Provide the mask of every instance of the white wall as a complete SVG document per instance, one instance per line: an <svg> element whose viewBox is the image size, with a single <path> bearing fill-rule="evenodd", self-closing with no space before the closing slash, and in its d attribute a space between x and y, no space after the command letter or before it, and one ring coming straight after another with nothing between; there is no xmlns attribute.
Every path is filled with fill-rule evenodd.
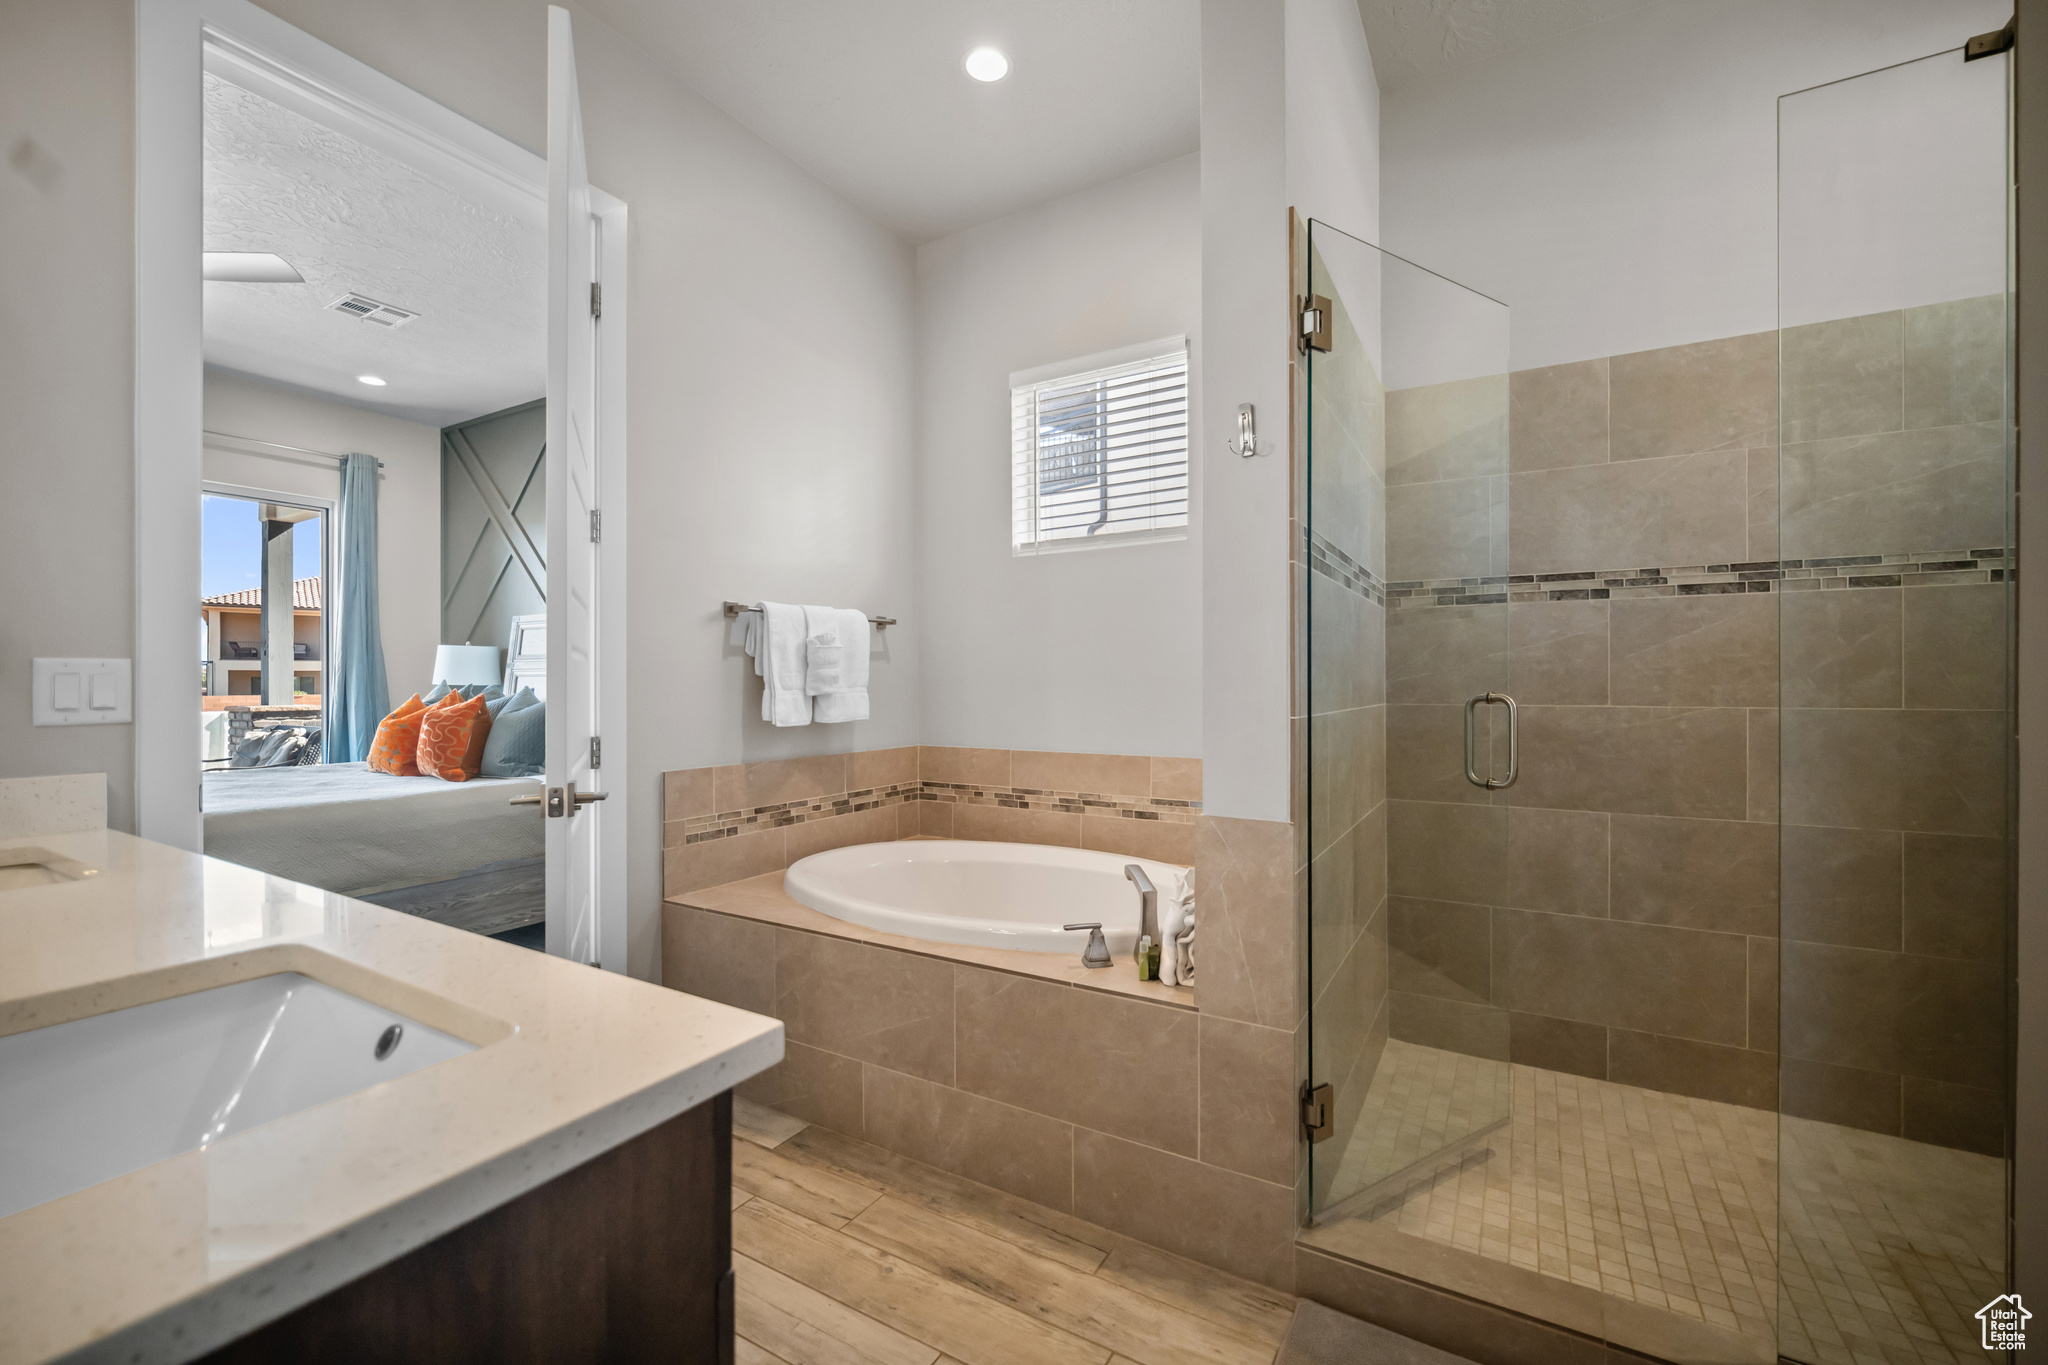
<svg viewBox="0 0 2048 1365"><path fill-rule="evenodd" d="M1356 0L1285 0L1287 192L1298 213L1378 244L1381 228L1380 146L1381 136L1380 93Z"/></svg>
<svg viewBox="0 0 2048 1365"><path fill-rule="evenodd" d="M1668 0L1493 58L1400 82L1383 95L1383 245L1507 303L1513 308L1513 367L1525 368L1765 330L1777 326L1777 97L1946 48L2004 23L2010 0Z"/></svg>
<svg viewBox="0 0 2048 1365"><path fill-rule="evenodd" d="M1017 557L1011 553L1010 373L1177 334L1196 340L1200 322L1200 189L1198 157L1189 155L1127 178L925 244L917 250L918 476L924 742L941 745L1185 756L1201 754L1201 569L1198 525L1186 539Z"/></svg>
<svg viewBox="0 0 2048 1365"><path fill-rule="evenodd" d="M205 428L209 431L316 451L371 454L382 460L378 512L378 558L381 635L392 704L429 685L440 628L440 430L290 390L245 375L210 369L205 376ZM327 462L248 454L209 442L203 453L207 480L338 500L339 470Z"/></svg>

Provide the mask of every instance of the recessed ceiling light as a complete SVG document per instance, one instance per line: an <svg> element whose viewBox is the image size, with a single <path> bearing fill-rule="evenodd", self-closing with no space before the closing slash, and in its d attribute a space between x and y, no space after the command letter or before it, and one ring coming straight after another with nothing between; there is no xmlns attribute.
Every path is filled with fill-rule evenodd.
<svg viewBox="0 0 2048 1365"><path fill-rule="evenodd" d="M376 387L381 387L387 384L387 380L374 375L364 374L358 376L358 381L363 384Z"/></svg>
<svg viewBox="0 0 2048 1365"><path fill-rule="evenodd" d="M1009 72L1009 61L1001 51L991 47L981 47L970 52L965 59L964 66L968 74L975 79L984 82L993 82L1001 79Z"/></svg>

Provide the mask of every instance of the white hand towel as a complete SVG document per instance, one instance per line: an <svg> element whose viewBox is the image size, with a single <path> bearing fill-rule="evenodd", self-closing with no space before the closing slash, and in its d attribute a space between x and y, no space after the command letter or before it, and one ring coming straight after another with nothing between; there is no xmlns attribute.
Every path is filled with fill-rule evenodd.
<svg viewBox="0 0 2048 1365"><path fill-rule="evenodd" d="M827 607L806 605L802 609L805 630L804 689L808 696L815 697L838 688L841 671L842 652L837 610Z"/></svg>
<svg viewBox="0 0 2048 1365"><path fill-rule="evenodd" d="M812 690L815 697L815 719L821 723L837 723L867 720L870 714L868 690L871 638L870 624L864 612L853 609L838 609L834 613L836 655L829 684Z"/></svg>
<svg viewBox="0 0 2048 1365"><path fill-rule="evenodd" d="M1178 874L1168 874L1157 883L1156 913L1158 920L1160 952L1158 980L1169 985L1180 985L1177 941L1183 931L1186 912L1184 878Z"/></svg>
<svg viewBox="0 0 2048 1365"><path fill-rule="evenodd" d="M778 727L809 725L813 712L806 688L806 620L804 607L762 601L755 606L760 614L760 628L749 637L757 674L763 678L762 719Z"/></svg>

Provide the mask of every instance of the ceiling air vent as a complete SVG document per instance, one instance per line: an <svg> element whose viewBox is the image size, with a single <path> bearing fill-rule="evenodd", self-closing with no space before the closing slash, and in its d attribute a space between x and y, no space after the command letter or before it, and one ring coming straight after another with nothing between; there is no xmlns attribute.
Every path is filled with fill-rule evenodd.
<svg viewBox="0 0 2048 1365"><path fill-rule="evenodd" d="M387 328L396 328L414 320L418 314L359 295L347 294L327 305L329 309L345 313Z"/></svg>

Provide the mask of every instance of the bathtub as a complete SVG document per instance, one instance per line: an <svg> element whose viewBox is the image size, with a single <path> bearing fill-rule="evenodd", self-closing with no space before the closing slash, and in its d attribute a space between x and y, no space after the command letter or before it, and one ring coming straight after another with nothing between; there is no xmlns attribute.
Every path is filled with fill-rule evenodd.
<svg viewBox="0 0 2048 1365"><path fill-rule="evenodd" d="M1063 847L995 842L920 840L848 846L804 857L787 870L784 890L798 902L835 918L906 937L953 944L1079 954L1088 934L1062 930L1063 923L1100 921L1112 953L1129 954L1138 936L1140 894L1123 869L1136 862L1156 886L1164 887L1183 867L1122 855Z"/></svg>

